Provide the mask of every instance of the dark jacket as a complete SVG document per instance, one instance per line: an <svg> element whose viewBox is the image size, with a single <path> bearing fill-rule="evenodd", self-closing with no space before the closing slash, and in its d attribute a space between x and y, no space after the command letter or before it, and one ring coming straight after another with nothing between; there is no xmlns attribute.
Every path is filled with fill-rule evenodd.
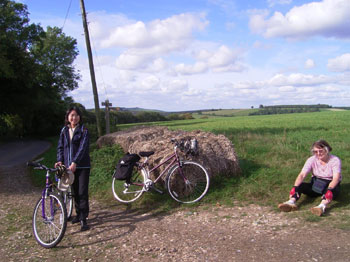
<svg viewBox="0 0 350 262"><path fill-rule="evenodd" d="M71 142L69 136L69 127L67 126L63 127L61 131L60 136L58 143L57 150L57 161L62 163L68 168L72 162L76 163L78 169L81 168L90 168L89 143L89 137L88 130L82 125L78 125L75 130Z"/></svg>

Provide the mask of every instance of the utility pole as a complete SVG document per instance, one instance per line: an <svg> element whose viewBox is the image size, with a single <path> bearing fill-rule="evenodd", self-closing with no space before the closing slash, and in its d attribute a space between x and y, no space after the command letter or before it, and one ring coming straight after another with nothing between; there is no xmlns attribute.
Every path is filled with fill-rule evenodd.
<svg viewBox="0 0 350 262"><path fill-rule="evenodd" d="M100 118L100 114L99 101L97 88L96 83L94 68L93 59L91 50L91 46L89 37L89 33L87 24L85 7L84 2L84 0L80 0L80 4L82 15L84 31L86 44L88 54L90 73L91 79L94 98L95 109L96 121L98 137L102 135L101 123Z"/></svg>
<svg viewBox="0 0 350 262"><path fill-rule="evenodd" d="M102 106L105 106L105 112L106 128L106 134L109 134L110 132L110 123L109 116L110 106L112 106L112 104L111 102L110 104L108 99L106 100L104 101L106 102L102 102Z"/></svg>

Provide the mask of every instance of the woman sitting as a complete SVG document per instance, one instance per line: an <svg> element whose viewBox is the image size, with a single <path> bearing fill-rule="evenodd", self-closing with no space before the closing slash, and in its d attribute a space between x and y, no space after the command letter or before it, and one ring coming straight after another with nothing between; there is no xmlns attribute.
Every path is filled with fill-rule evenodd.
<svg viewBox="0 0 350 262"><path fill-rule="evenodd" d="M313 143L311 151L313 155L305 162L304 166L295 181L294 186L291 190L289 196L289 200L278 205L278 208L282 211L287 212L297 210L296 202L303 193L311 197L323 196L321 202L318 206L311 208L311 212L316 215L320 216L325 213L328 204L340 194L340 183L342 178L341 173L341 160L336 156L329 154L332 150L331 146L324 140L319 140ZM303 182L309 172L313 175L310 183Z"/></svg>

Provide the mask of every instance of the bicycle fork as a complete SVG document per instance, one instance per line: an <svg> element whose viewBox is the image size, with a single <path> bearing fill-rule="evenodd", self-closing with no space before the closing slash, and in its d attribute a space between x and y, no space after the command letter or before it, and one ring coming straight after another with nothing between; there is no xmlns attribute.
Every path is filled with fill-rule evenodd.
<svg viewBox="0 0 350 262"><path fill-rule="evenodd" d="M46 210L45 199L49 196L48 192L48 188L45 188L42 193L42 203L41 201L42 209L42 217L45 221L46 220L48 219L46 215ZM53 204L54 199L50 197L50 210L51 211L50 213L52 219L54 216L54 202Z"/></svg>

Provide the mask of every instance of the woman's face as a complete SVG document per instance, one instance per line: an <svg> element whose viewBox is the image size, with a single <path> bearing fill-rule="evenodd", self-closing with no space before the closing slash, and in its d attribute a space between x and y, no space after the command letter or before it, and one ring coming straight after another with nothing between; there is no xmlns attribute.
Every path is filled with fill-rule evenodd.
<svg viewBox="0 0 350 262"><path fill-rule="evenodd" d="M313 153L318 159L323 160L327 160L328 156L328 154L325 148L322 148L314 147L312 151Z"/></svg>
<svg viewBox="0 0 350 262"><path fill-rule="evenodd" d="M78 125L80 120L80 116L78 114L75 110L73 110L69 113L68 117L68 121L73 128L77 126Z"/></svg>

